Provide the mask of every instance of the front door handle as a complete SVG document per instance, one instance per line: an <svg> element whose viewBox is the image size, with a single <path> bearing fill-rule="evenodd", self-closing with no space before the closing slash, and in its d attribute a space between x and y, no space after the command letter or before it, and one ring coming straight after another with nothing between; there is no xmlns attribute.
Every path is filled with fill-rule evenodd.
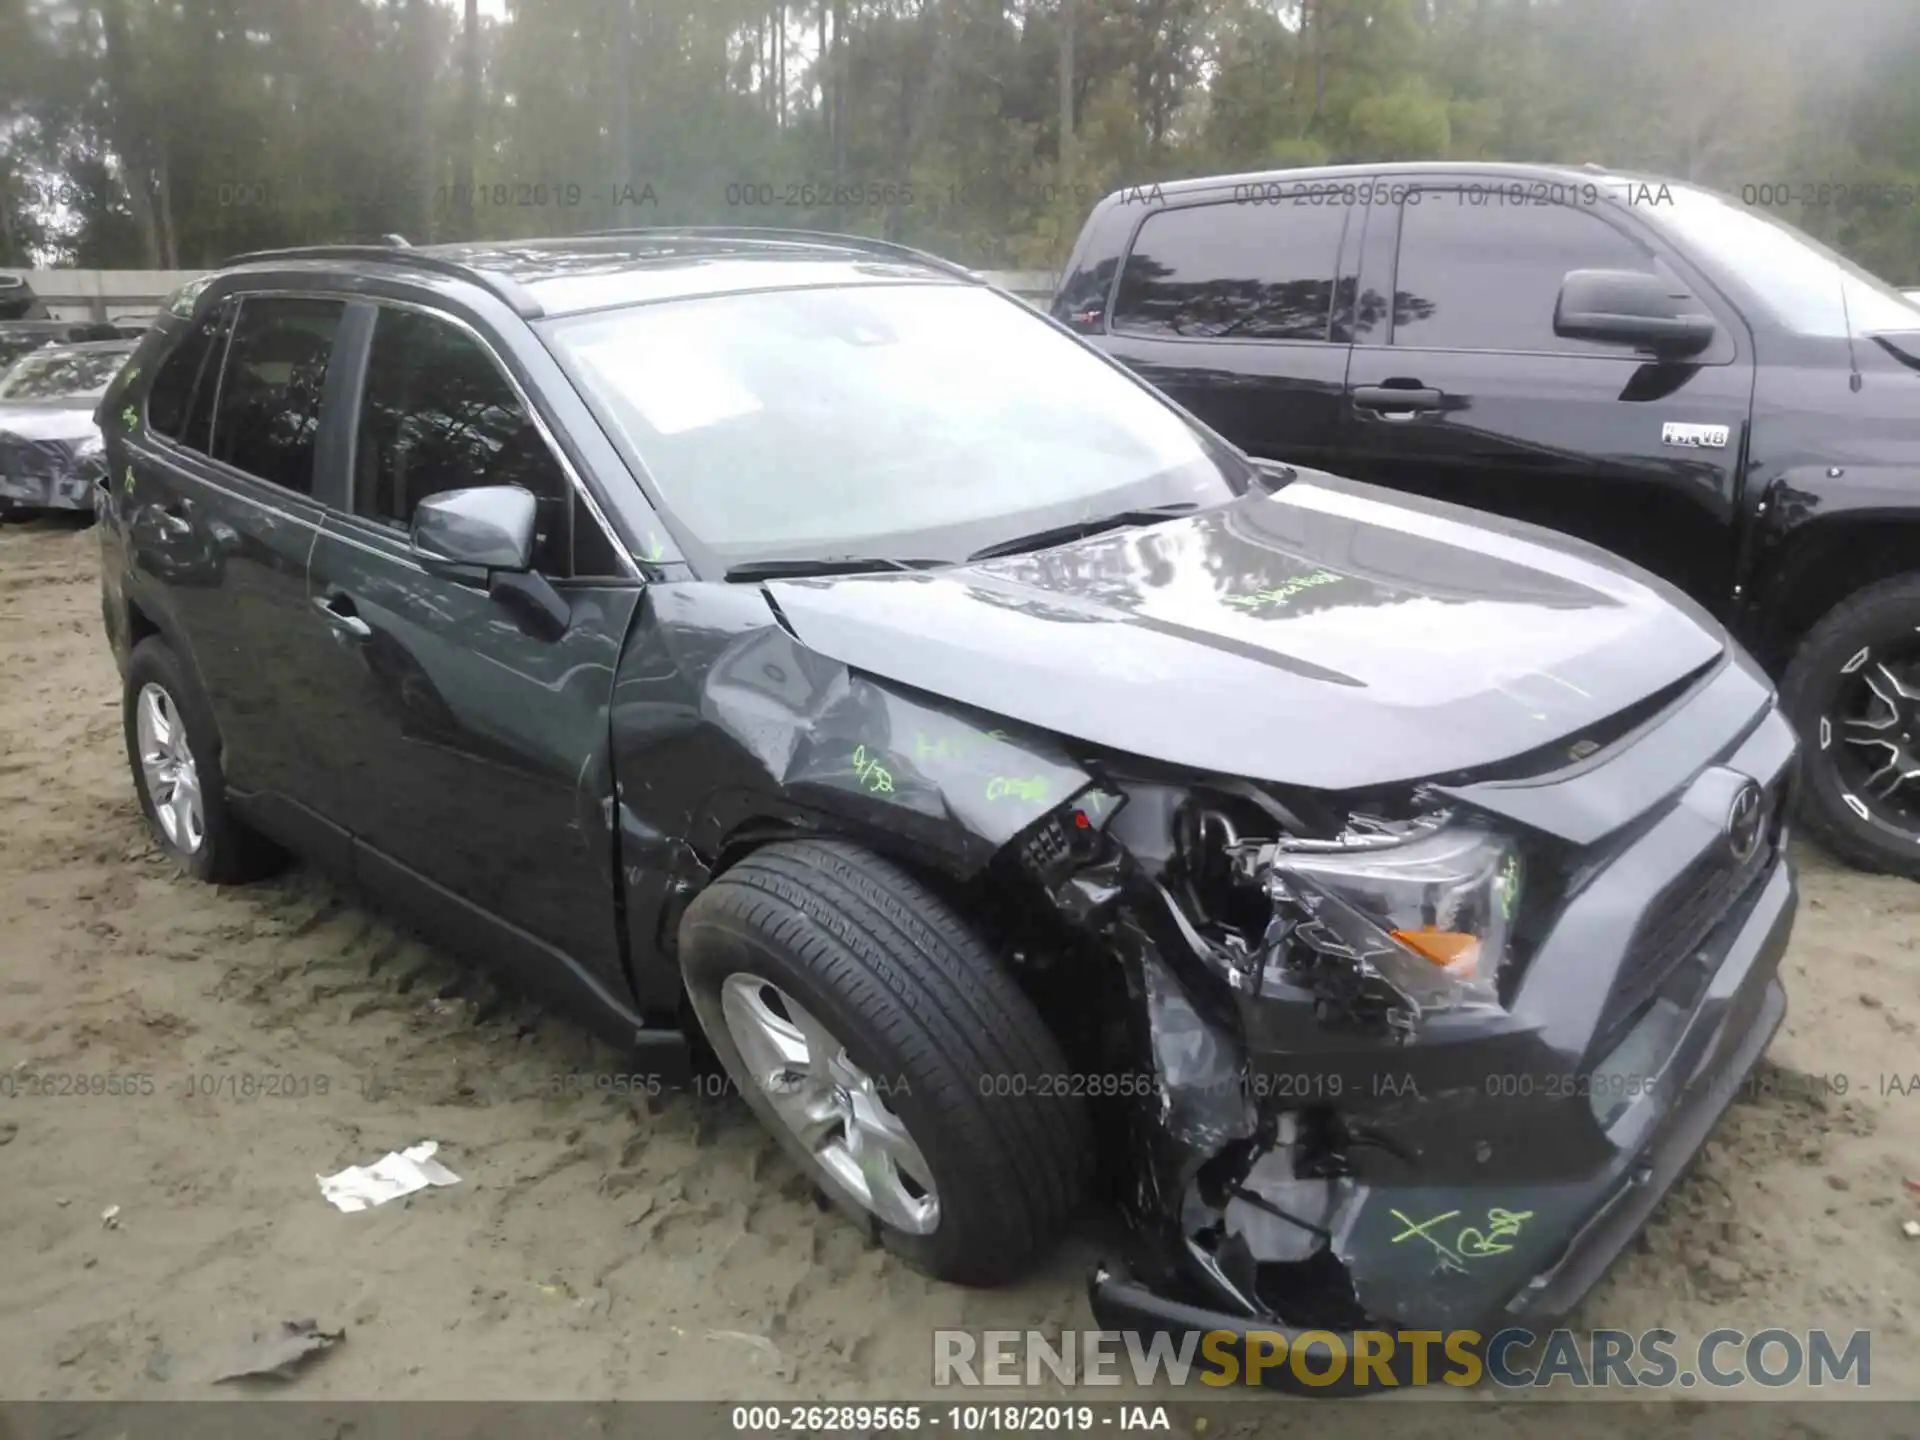
<svg viewBox="0 0 1920 1440"><path fill-rule="evenodd" d="M1352 393L1353 404L1358 408L1375 412L1383 419L1391 421L1412 420L1417 414L1441 410L1445 397L1441 390L1430 388L1368 385L1355 387Z"/></svg>
<svg viewBox="0 0 1920 1440"><path fill-rule="evenodd" d="M360 639L371 638L373 628L357 615L351 598L342 593L324 597L313 597L312 603L329 623L340 631Z"/></svg>
<svg viewBox="0 0 1920 1440"><path fill-rule="evenodd" d="M156 529L166 535L180 537L188 535L193 529L192 522L181 510L168 506L155 505L151 510L152 519Z"/></svg>

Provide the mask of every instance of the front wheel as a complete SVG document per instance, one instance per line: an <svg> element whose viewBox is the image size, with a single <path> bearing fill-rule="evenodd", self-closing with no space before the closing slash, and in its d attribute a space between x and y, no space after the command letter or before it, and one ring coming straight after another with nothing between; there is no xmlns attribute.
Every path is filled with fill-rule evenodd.
<svg viewBox="0 0 1920 1440"><path fill-rule="evenodd" d="M972 1284L1001 1283L1022 1273L1063 1228L1079 1199L1092 1163L1088 1118L1066 1079L1062 1054L1033 1007L957 914L907 873L870 852L845 843L807 840L768 845L727 870L689 906L680 930L680 958L692 1005L717 1055L749 1104L786 1150L840 1208L915 1268L941 1279Z"/></svg>
<svg viewBox="0 0 1920 1440"><path fill-rule="evenodd" d="M1782 703L1802 738L1804 755L1800 816L1810 833L1837 856L1858 867L1920 879L1920 575L1906 575L1870 586L1835 607L1809 633L1793 657L1781 685Z"/></svg>

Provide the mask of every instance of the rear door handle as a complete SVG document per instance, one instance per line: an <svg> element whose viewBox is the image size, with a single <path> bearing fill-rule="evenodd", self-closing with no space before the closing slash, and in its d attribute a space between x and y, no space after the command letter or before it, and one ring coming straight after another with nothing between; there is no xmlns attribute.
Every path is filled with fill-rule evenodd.
<svg viewBox="0 0 1920 1440"><path fill-rule="evenodd" d="M1391 386L1357 386L1352 393L1353 404L1358 408L1375 412L1383 419L1394 421L1410 420L1420 413L1441 410L1445 397L1441 390L1430 388L1406 388Z"/></svg>
<svg viewBox="0 0 1920 1440"><path fill-rule="evenodd" d="M341 592L327 597L313 597L312 603L329 623L340 631L360 639L371 638L373 628L357 615L351 598Z"/></svg>

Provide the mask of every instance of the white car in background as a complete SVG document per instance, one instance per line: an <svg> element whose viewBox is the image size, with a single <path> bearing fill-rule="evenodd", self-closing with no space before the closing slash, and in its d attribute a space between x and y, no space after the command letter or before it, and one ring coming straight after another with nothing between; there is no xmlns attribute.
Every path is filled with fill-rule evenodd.
<svg viewBox="0 0 1920 1440"><path fill-rule="evenodd" d="M94 409L139 342L134 338L121 338L66 345L47 345L20 358L0 373L0 518L18 512L49 509L91 512L94 486L106 473L101 433L94 421Z"/></svg>

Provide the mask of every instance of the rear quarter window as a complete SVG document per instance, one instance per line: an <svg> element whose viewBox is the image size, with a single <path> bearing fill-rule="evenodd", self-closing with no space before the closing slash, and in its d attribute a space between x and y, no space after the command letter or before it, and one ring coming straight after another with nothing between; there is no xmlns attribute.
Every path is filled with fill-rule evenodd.
<svg viewBox="0 0 1920 1440"><path fill-rule="evenodd" d="M108 432L123 428L130 407L137 424L143 419L143 400L151 391L156 372L164 363L185 327L169 330L157 326L143 335L100 399L94 414L95 422Z"/></svg>

